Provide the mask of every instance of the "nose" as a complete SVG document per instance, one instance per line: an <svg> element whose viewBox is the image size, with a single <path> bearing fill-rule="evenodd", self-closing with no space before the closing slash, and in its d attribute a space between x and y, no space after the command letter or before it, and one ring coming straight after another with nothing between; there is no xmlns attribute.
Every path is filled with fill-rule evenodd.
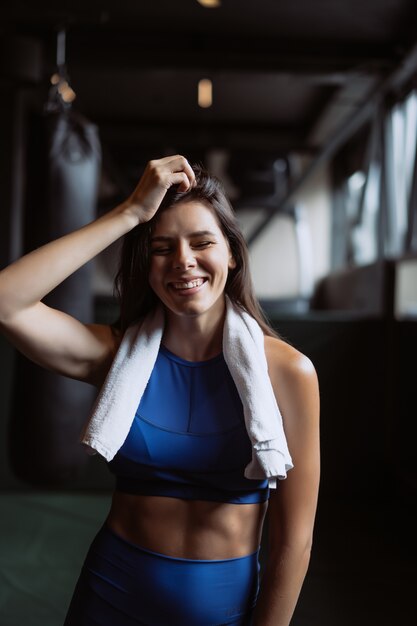
<svg viewBox="0 0 417 626"><path fill-rule="evenodd" d="M186 242L182 242L177 245L173 261L175 269L185 269L190 267L194 267L196 263L192 249Z"/></svg>

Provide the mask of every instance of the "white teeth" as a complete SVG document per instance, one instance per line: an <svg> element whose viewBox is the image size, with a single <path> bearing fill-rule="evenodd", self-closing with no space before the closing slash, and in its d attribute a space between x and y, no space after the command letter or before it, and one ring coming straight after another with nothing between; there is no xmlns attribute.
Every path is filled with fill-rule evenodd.
<svg viewBox="0 0 417 626"><path fill-rule="evenodd" d="M190 289L196 287L197 287L203 284L204 280L202 278L187 282L183 282L173 283L172 284L175 289Z"/></svg>

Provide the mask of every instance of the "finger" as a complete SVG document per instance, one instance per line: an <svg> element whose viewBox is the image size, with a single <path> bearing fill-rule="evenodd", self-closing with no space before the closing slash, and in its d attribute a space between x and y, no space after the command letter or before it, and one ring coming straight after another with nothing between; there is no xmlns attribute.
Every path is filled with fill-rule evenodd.
<svg viewBox="0 0 417 626"><path fill-rule="evenodd" d="M180 155L175 155L168 158L167 164L170 168L173 173L182 171L186 173L190 184L190 188L196 185L196 181L195 174L191 166L188 161L184 156Z"/></svg>
<svg viewBox="0 0 417 626"><path fill-rule="evenodd" d="M190 182L190 188L195 186L196 184L196 179L195 174L190 164L187 159L185 159L186 163L185 169L185 173L186 173Z"/></svg>
<svg viewBox="0 0 417 626"><path fill-rule="evenodd" d="M184 192L188 191L191 187L191 183L186 173L184 172L177 172L170 175L169 180L170 186L174 185L178 185L178 192Z"/></svg>

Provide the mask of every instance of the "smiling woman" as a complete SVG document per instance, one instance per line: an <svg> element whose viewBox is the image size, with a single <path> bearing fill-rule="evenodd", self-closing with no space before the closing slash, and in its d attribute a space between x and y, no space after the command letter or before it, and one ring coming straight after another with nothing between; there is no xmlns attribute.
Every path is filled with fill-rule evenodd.
<svg viewBox="0 0 417 626"><path fill-rule="evenodd" d="M158 336L156 352L138 402L136 369L130 385L115 386L116 396L134 398L135 413L127 416L129 428L120 445L116 426L110 451L96 446L117 478L110 512L89 549L68 612L64 626L129 626L140 623L149 626L219 625L288 626L308 565L319 483L318 388L314 367L306 357L280 339L267 323L254 296L248 266L247 249L231 207L219 182L199 167L192 168L184 157L178 155L150 162L132 195L121 205L85 227L26 255L0 273L0 328L21 351L42 366L102 388L96 410L100 410L133 330L137 332L136 345L147 345L138 368L142 371L150 360L150 347ZM86 325L40 302L46 293L122 235L124 240L116 284L120 300L120 319L112 327L98 324ZM254 383L240 363L227 362L223 353L241 344L241 335L229 340L231 310L248 337L257 336L256 352L245 351L246 369L258 377L273 401L262 425L251 422ZM270 514L268 565L260 588L259 551L266 511ZM285 431L280 448L266 422L280 417L279 405ZM251 425L269 432L258 449ZM163 320L157 335L149 333L149 323L161 313ZM125 417L112 405L109 419ZM264 461L276 453L277 465Z"/></svg>
<svg viewBox="0 0 417 626"><path fill-rule="evenodd" d="M218 316L216 311L224 309L223 295L228 276L229 270L236 267L229 245L212 211L200 202L191 200L175 204L163 212L155 225L151 239L151 260L149 278L149 284L161 302L165 305L167 315L199 314L202 321L204 316Z"/></svg>
<svg viewBox="0 0 417 626"><path fill-rule="evenodd" d="M152 310L158 301L155 292L150 285L151 271L157 261L154 257L167 256L172 263L172 255L181 255L185 252L194 254L199 250L210 250L207 259L212 257L211 247L215 250L227 248L227 267L224 291L254 317L267 335L277 336L274 330L268 325L255 297L250 274L247 247L232 208L219 181L199 166L193 165L195 184L185 191L175 185L170 187L163 198L157 212L149 221L143 222L125 236L122 250L120 267L116 279L116 286L121 306L121 313L118 325L122 331ZM175 278L181 277L181 273L186 276L195 276L195 270L176 271ZM181 230L174 222L181 216ZM206 280L210 279L209 275L203 271L202 277ZM178 214L174 212L178 206Z"/></svg>

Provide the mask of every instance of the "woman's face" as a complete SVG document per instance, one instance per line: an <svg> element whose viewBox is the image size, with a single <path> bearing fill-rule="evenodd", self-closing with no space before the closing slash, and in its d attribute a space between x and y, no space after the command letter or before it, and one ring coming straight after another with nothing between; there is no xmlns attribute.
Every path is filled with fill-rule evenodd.
<svg viewBox="0 0 417 626"><path fill-rule="evenodd" d="M232 256L228 243L221 230L214 214L208 207L197 201L190 201L185 203L180 203L165 210L158 219L151 237L151 257L149 283L155 293L164 305L175 314L184 316L196 316L210 311L214 312L216 305L223 310L224 304L224 290L229 270L235 267L235 262Z"/></svg>

